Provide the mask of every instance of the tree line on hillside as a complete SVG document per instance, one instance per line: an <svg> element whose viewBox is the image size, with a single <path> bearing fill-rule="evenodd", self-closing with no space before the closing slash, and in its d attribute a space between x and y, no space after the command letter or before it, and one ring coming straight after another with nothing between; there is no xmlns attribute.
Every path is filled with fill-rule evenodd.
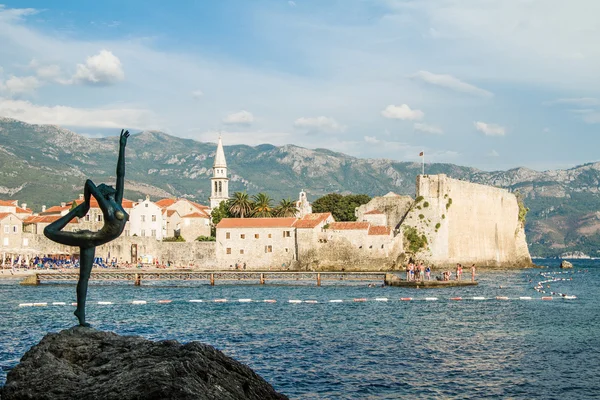
<svg viewBox="0 0 600 400"><path fill-rule="evenodd" d="M299 213L295 203L289 199L283 199L276 205L271 197L265 193L259 193L251 196L245 192L235 192L229 200L220 203L220 205L212 211L212 218L213 226L215 226L224 218L254 218L277 217L293 217ZM363 204L367 203L372 199L367 195L363 194L353 195L343 195L336 193L330 193L316 200L312 204L313 213L318 213L331 212L336 221L356 221L355 208Z"/></svg>

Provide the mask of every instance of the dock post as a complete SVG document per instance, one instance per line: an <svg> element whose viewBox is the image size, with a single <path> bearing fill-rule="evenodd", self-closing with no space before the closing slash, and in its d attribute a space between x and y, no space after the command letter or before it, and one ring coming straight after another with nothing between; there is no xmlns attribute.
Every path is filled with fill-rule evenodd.
<svg viewBox="0 0 600 400"><path fill-rule="evenodd" d="M317 273L317 286L321 286L321 274L319 273Z"/></svg>
<svg viewBox="0 0 600 400"><path fill-rule="evenodd" d="M265 284L264 273L261 273L260 276L260 284L263 285Z"/></svg>
<svg viewBox="0 0 600 400"><path fill-rule="evenodd" d="M210 276L210 285L213 286L215 285L214 278L214 273L211 273Z"/></svg>
<svg viewBox="0 0 600 400"><path fill-rule="evenodd" d="M141 284L141 275L137 273L135 275L134 286L140 286Z"/></svg>

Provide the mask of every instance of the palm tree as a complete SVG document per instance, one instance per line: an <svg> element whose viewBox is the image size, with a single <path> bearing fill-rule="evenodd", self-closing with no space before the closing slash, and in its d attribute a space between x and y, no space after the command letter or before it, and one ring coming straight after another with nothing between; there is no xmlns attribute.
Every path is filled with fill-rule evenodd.
<svg viewBox="0 0 600 400"><path fill-rule="evenodd" d="M235 192L232 198L228 202L228 210L232 215L236 217L243 218L249 216L252 212L253 208L253 204L248 195L245 191L243 192Z"/></svg>
<svg viewBox="0 0 600 400"><path fill-rule="evenodd" d="M254 206L252 213L252 217L272 217L274 210L272 204L273 200L265 193L259 193L252 197Z"/></svg>
<svg viewBox="0 0 600 400"><path fill-rule="evenodd" d="M298 212L298 210L294 202L293 202L288 198L289 199L285 199L281 200L275 210L275 215L278 217L295 217Z"/></svg>

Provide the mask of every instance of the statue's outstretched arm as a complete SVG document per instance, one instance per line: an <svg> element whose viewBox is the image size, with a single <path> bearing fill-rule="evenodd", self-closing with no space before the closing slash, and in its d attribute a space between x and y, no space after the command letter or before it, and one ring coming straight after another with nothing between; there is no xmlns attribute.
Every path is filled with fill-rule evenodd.
<svg viewBox="0 0 600 400"><path fill-rule="evenodd" d="M124 186L125 166L125 149L128 137L130 136L129 131L123 130L122 129L120 137L120 144L119 155L116 172L117 177L116 184L116 192L115 199L118 204L121 204L123 197Z"/></svg>

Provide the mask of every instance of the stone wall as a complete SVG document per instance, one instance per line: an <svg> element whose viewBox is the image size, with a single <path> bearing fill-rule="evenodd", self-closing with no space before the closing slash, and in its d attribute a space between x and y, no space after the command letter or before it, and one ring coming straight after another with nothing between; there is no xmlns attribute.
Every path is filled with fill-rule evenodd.
<svg viewBox="0 0 600 400"><path fill-rule="evenodd" d="M174 266L194 266L200 268L212 268L217 266L216 259L215 242L199 242L195 241L185 242L163 242L147 237L128 237L122 236L117 239L105 245L96 248L96 257L101 257L105 259L116 257L120 263L136 263L135 255L138 259L145 256L166 264L169 260ZM23 238L28 238L28 247L32 253L43 255L51 254L58 255L79 254L79 248L61 245L51 241L42 235L24 233ZM136 250L132 253L132 245Z"/></svg>
<svg viewBox="0 0 600 400"><path fill-rule="evenodd" d="M425 235L428 243L427 249L415 255L438 265L452 265L459 263L469 265L473 263L479 266L519 266L532 265L525 238L524 229L518 218L519 209L515 195L503 189L452 179L444 175L426 175L417 177L417 200L406 217L402 225L403 233L412 227L420 236Z"/></svg>
<svg viewBox="0 0 600 400"><path fill-rule="evenodd" d="M408 211L414 200L409 196L403 196L391 193L380 197L375 197L368 203L360 206L356 209L355 213L357 217L357 221L370 221L369 217L365 215L368 211L378 210L384 213L386 218L387 226L393 229L396 228Z"/></svg>

